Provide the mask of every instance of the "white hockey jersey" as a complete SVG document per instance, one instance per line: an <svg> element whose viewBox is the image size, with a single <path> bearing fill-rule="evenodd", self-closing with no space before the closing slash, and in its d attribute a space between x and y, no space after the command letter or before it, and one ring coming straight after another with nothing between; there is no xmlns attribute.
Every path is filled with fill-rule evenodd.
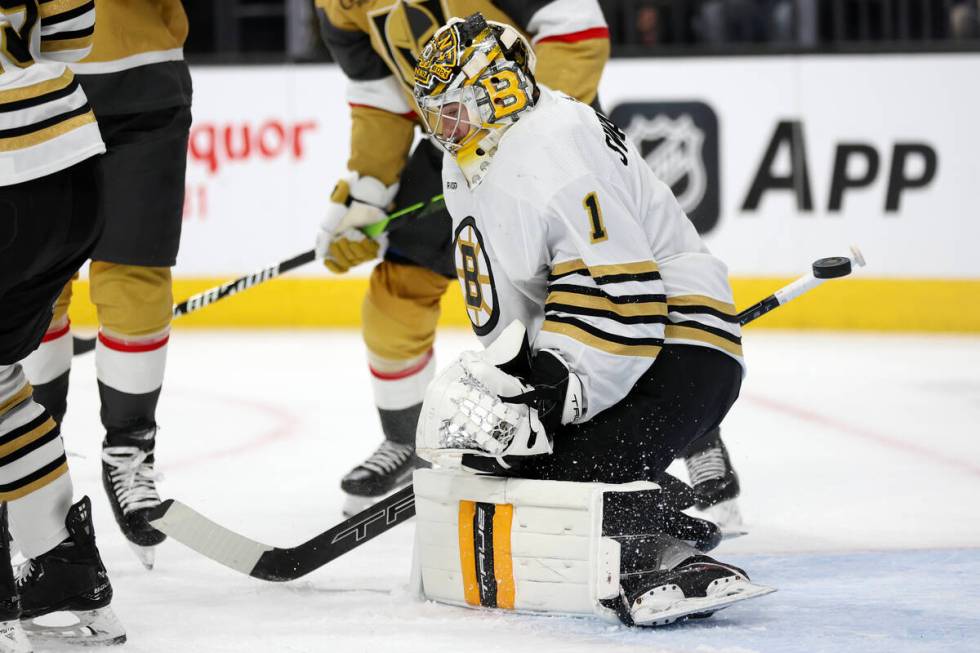
<svg viewBox="0 0 980 653"><path fill-rule="evenodd" d="M95 11L93 2L43 2L28 0L11 6L0 6L0 186L16 184L59 171L105 150L97 124L83 91L65 63L79 60L90 51L94 32Z"/></svg>
<svg viewBox="0 0 980 653"><path fill-rule="evenodd" d="M506 131L483 179L471 190L453 156L445 155L443 173L445 201L453 219L456 267L469 318L476 333L486 345L515 319L525 324L533 349L558 349L583 382L586 409L578 421L585 421L622 400L642 374L647 371L665 343L683 343L714 348L734 357L744 367L738 321L725 265L708 250L669 189L653 173L620 129L588 106L543 87L536 108Z"/></svg>

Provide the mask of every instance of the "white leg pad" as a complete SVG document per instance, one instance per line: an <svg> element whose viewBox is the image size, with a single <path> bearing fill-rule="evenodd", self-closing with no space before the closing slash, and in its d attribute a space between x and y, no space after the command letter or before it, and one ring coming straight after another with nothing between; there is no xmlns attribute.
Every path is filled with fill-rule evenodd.
<svg viewBox="0 0 980 653"><path fill-rule="evenodd" d="M617 485L487 477L446 469L416 469L414 483L417 519L413 583L421 598L467 607L494 608L524 612L575 615L594 615L619 623L615 615L598 602L619 594L620 543L602 536L603 491L612 490L619 492L655 489L659 486L646 482Z"/></svg>

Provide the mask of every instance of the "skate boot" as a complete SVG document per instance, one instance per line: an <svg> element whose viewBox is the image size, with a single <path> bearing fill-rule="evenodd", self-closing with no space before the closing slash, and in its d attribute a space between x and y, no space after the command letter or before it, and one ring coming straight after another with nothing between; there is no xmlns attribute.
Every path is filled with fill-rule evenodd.
<svg viewBox="0 0 980 653"><path fill-rule="evenodd" d="M10 539L7 527L7 506L4 502L0 507L0 653L31 653L31 646L20 622L21 611L19 597L10 560Z"/></svg>
<svg viewBox="0 0 980 653"><path fill-rule="evenodd" d="M91 517L91 504L88 497L84 497L71 507L66 517L66 525L69 537L49 551L24 563L19 570L16 585L20 595L22 623L31 639L88 644L117 644L126 641L126 634L110 606L113 593L107 574L96 547ZM42 625L34 620L50 613L68 611L76 617L78 623L62 626Z"/></svg>
<svg viewBox="0 0 980 653"><path fill-rule="evenodd" d="M411 482L412 473L420 461L414 454L414 446L399 444L385 439L374 453L344 476L340 485L346 496L342 514L349 517L361 511Z"/></svg>
<svg viewBox="0 0 980 653"><path fill-rule="evenodd" d="M685 462L696 497L697 507L708 515L722 530L726 537L744 534L743 523L737 500L740 493L739 480L720 435L720 429L715 429L699 441L685 453Z"/></svg>
<svg viewBox="0 0 980 653"><path fill-rule="evenodd" d="M150 428L126 432L109 433L103 443L102 458L102 481L117 523L143 565L152 570L155 558L155 546L167 539L164 534L150 526L147 520L147 513L161 503L155 484L158 475L154 470L154 451L156 426Z"/></svg>
<svg viewBox="0 0 980 653"><path fill-rule="evenodd" d="M699 553L696 549L667 535L652 534L614 537L621 545L620 596L602 601L603 605L614 610L624 624L635 626L660 626L669 624L683 618L704 618L737 602L771 593L775 589L752 583L743 570Z"/></svg>
<svg viewBox="0 0 980 653"><path fill-rule="evenodd" d="M752 583L743 570L717 561L707 556L699 555L687 559L676 568L664 571L652 571L625 578L622 583L617 612L625 624L639 626L658 626L667 625L683 618L705 618L735 603L771 593L776 589Z"/></svg>

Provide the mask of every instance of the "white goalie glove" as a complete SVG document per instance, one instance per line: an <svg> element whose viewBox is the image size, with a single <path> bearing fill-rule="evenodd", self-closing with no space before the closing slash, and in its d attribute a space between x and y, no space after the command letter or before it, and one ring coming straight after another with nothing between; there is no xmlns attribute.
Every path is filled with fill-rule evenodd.
<svg viewBox="0 0 980 653"><path fill-rule="evenodd" d="M383 235L375 239L366 236L360 229L378 222L387 217L387 211L397 192L399 185L386 186L378 179L366 176L362 177L355 174L351 178L338 181L332 193L326 214L319 227L316 238L315 253L318 259L323 261L325 266L335 273L344 273L352 267L383 255L386 240Z"/></svg>
<svg viewBox="0 0 980 653"><path fill-rule="evenodd" d="M556 352L540 351L534 361L546 368L546 374L535 374L524 327L515 321L483 352L463 352L459 359L437 376L427 389L417 431L416 449L419 457L444 466L459 466L463 454L494 457L505 467L504 456L529 456L551 453L553 432L559 426L581 417L583 407L582 384Z"/></svg>

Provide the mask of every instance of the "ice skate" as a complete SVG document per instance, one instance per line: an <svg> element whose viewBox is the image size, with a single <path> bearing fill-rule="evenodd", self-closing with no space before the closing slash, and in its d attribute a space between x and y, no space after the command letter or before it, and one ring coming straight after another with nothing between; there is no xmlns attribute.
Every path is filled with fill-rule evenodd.
<svg viewBox="0 0 980 653"><path fill-rule="evenodd" d="M365 509L389 494L402 488L411 481L412 473L417 464L413 445L404 445L385 440L371 456L351 470L341 481L341 487L346 495L343 511L344 516L351 516Z"/></svg>
<svg viewBox="0 0 980 653"><path fill-rule="evenodd" d="M746 534L737 499L740 493L739 481L719 432L715 430L713 437L693 451L688 451L684 460L696 498L696 506L720 527L725 538L733 537Z"/></svg>
<svg viewBox="0 0 980 653"><path fill-rule="evenodd" d="M160 499L155 483L158 476L154 469L154 448L156 427L150 429L127 433L108 434L103 444L102 459L102 480L117 523L145 568L152 570L155 558L155 546L167 539L164 534L150 526L146 516L148 511L160 504Z"/></svg>
<svg viewBox="0 0 980 653"><path fill-rule="evenodd" d="M617 605L611 605L626 624L640 626L663 626L684 618L703 618L738 602L762 596L774 592L774 588L752 583L743 570L717 561L709 557L700 555L691 557L672 569L630 574L623 578L621 592Z"/></svg>
<svg viewBox="0 0 980 653"><path fill-rule="evenodd" d="M10 560L11 556L9 545L10 539L7 527L7 504L0 504L0 653L30 653L32 649L20 621L20 604Z"/></svg>
<svg viewBox="0 0 980 653"><path fill-rule="evenodd" d="M31 639L35 641L61 641L79 644L117 644L126 641L126 633L110 607L113 594L110 582L96 546L91 517L91 503L87 496L69 509L65 522L69 537L48 552L27 561L19 568L16 582L21 604L21 623ZM55 613L72 616L72 621L65 625L53 623Z"/></svg>

